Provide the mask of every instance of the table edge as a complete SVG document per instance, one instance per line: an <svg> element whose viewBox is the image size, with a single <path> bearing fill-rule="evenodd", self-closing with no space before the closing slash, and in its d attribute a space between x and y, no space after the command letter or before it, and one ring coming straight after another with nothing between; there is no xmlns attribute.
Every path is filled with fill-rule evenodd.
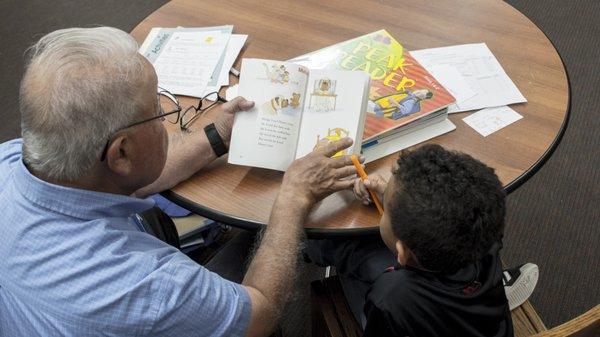
<svg viewBox="0 0 600 337"><path fill-rule="evenodd" d="M257 230L267 225L266 223L239 217L221 212L214 209L200 205L184 197L177 194L170 189L159 194L178 205L204 217L232 226L248 230ZM340 229L307 227L304 229L308 238L342 237L346 237L372 235L379 235L379 226L372 227L356 228L344 228Z"/></svg>
<svg viewBox="0 0 600 337"><path fill-rule="evenodd" d="M560 60L565 73L567 85L567 105L564 119L556 136L550 145L538 160L534 164L506 186L503 189L507 195L513 192L531 178L536 173L540 170L552 155L562 140L570 119L571 111L571 85L569 73L562 56L551 39L547 35L541 28L540 30L552 45ZM521 13L526 16L522 11ZM537 26L537 24L533 23Z"/></svg>
<svg viewBox="0 0 600 337"><path fill-rule="evenodd" d="M557 135L543 154L534 164L506 186L502 190L508 195L524 184L536 173L540 170L552 155L560 143L567 128L571 113L571 84L568 70L565 64L562 56L555 44L541 28L536 24L525 14L519 11L537 27L552 45L560 60L566 77L567 87L567 107L564 118ZM224 213L217 210L199 205L184 197L179 195L171 190L168 190L161 193L161 195L178 205L191 211L197 214L222 223L244 229L251 230L256 230L267 225L266 223L239 217ZM308 238L349 237L379 234L379 226L359 228L322 228L306 227L305 231Z"/></svg>

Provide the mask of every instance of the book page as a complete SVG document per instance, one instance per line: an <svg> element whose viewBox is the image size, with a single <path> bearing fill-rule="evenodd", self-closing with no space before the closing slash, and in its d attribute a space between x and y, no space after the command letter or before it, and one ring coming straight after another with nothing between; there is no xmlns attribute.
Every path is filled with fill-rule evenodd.
<svg viewBox="0 0 600 337"><path fill-rule="evenodd" d="M229 163L266 168L284 171L293 162L297 143L308 73L308 68L291 63L257 59L243 59L238 92L239 95L255 102L255 107L251 110L237 113L235 117L229 154Z"/></svg>
<svg viewBox="0 0 600 337"><path fill-rule="evenodd" d="M296 158L302 157L315 149L319 140L324 139L335 141L348 136L354 140L354 146L335 155L338 156L344 154L356 154L360 153L365 116L369 84L369 76L363 71L317 70L310 70L306 93L306 97L299 138L296 154Z"/></svg>

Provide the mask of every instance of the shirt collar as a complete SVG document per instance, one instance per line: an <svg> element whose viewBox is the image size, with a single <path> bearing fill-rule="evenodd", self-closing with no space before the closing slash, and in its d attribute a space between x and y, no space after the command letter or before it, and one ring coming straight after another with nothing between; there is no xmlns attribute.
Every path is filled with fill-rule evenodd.
<svg viewBox="0 0 600 337"><path fill-rule="evenodd" d="M135 213L140 213L153 207L155 202L151 199L142 199L121 195L74 188L57 185L49 183L38 178L31 174L23 162L20 159L15 171L14 180L19 192L27 199L33 203L50 210L67 215L83 219L91 220L100 218L115 217L127 217Z"/></svg>

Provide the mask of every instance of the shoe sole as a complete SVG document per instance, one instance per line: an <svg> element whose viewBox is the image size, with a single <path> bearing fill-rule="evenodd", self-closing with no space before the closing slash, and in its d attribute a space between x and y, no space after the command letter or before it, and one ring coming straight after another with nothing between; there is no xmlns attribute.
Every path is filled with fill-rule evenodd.
<svg viewBox="0 0 600 337"><path fill-rule="evenodd" d="M512 286L508 288L505 288L506 296L508 300L509 307L511 311L525 302L532 294L538 281L539 275L539 270L537 265L529 263L522 267L520 275Z"/></svg>

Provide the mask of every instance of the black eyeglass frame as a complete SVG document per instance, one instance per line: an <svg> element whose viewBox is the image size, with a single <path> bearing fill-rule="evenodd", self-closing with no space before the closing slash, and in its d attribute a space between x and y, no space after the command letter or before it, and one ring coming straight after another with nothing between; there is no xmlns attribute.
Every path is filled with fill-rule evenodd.
<svg viewBox="0 0 600 337"><path fill-rule="evenodd" d="M187 126L191 124L197 117L217 104L227 102L218 92L212 92L200 98L197 107L193 105L189 107L181 114L182 108L180 103L176 96L165 89L159 87L160 90L157 93L160 111L162 111L162 107L160 104L160 95L164 95L176 105L176 109L168 112L163 112L156 116L136 122L130 124L112 133L107 142L101 154L100 161L104 161L106 158L107 151L113 136L117 133L124 130L144 123L158 119L165 120L167 116L177 113L177 117L174 122L168 121L173 124L179 123L181 131L188 131ZM202 108L203 102L207 97L215 94L217 95L217 100L213 101L209 106ZM195 115L185 123L183 123L183 116L192 109L195 111Z"/></svg>
<svg viewBox="0 0 600 337"><path fill-rule="evenodd" d="M217 91L208 94L199 99L197 106L193 105L189 107L180 115L178 119L180 124L181 131L188 131L188 126L199 116L204 112L207 111L218 104L227 102L227 100L220 95ZM216 95L217 99L213 101L207 106L203 107L203 101L212 95ZM192 110L194 110L194 115L188 121L184 123L183 121L186 114Z"/></svg>

